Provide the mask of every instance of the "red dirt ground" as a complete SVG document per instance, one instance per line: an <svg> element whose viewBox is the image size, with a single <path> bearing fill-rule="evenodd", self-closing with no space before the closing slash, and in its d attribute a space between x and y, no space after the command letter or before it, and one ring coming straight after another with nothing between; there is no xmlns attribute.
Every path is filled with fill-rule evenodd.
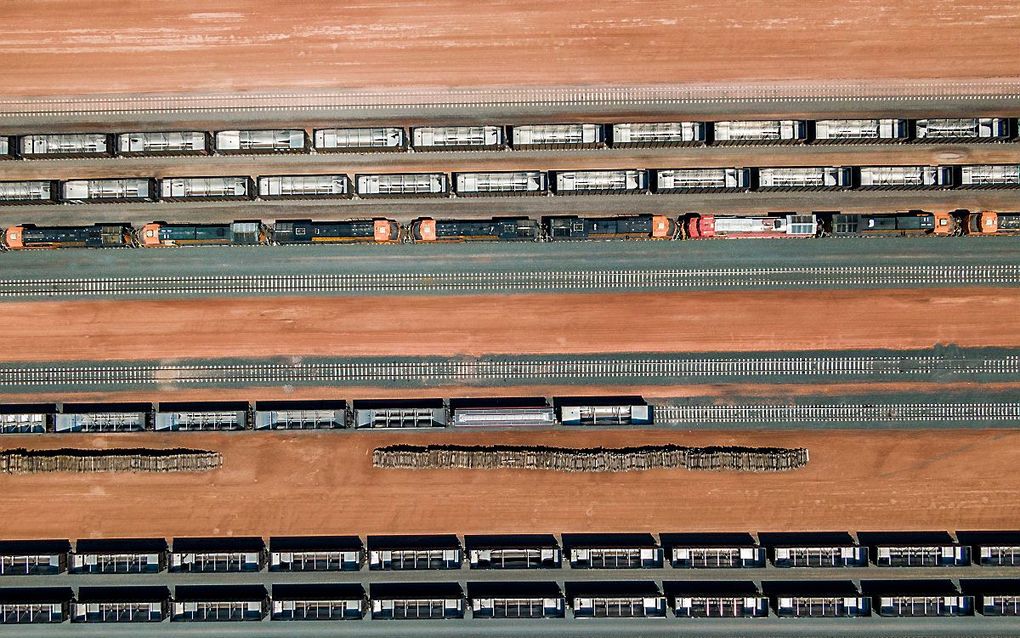
<svg viewBox="0 0 1020 638"><path fill-rule="evenodd" d="M479 355L491 353L567 353L664 351L772 351L816 349L923 348L939 343L966 346L1020 346L1020 289L923 289L822 291L646 293L437 297L332 297L211 299L164 301L91 301L7 303L0 314L0 331L9 345L0 356L3 361L87 360L350 355Z"/></svg>
<svg viewBox="0 0 1020 638"><path fill-rule="evenodd" d="M795 0L748 0L739 3L644 0L551 2L546 0L364 0L355 5L325 0L285 0L259 4L246 0L47 0L6 0L0 9L5 35L0 45L5 95L76 95L110 93L206 93L360 87L623 85L765 81L777 79L831 82L843 79L954 79L1020 76L1020 18L1017 4L1010 0L853 0L841 3Z"/></svg>
<svg viewBox="0 0 1020 638"><path fill-rule="evenodd" d="M1020 473L1015 472L1020 446L1020 431L804 431L733 433L574 430L499 434L499 443L621 447L642 444L807 446L811 459L806 469L777 474L702 473L665 470L635 473L581 475L522 471L382 470L371 467L371 449L397 443L485 443L494 437L485 433L340 433L66 436L57 438L5 437L6 446L186 446L222 451L225 465L218 471L193 475L0 476L0 537L99 537L221 534L488 533L526 532L877 529L1014 529L1020 526Z"/></svg>

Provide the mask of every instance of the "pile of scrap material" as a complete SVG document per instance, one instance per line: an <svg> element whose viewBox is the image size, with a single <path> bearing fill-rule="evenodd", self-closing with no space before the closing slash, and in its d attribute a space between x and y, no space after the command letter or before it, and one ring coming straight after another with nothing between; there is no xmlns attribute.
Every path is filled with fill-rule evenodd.
<svg viewBox="0 0 1020 638"><path fill-rule="evenodd" d="M29 450L24 448L0 450L0 473L25 474L64 472L79 473L106 472L203 472L218 468L222 463L221 453L191 449L107 449L103 450L77 449Z"/></svg>
<svg viewBox="0 0 1020 638"><path fill-rule="evenodd" d="M808 450L803 448L693 447L683 447L670 445L612 449L596 448L582 449L527 446L458 446L454 445L424 446L398 445L375 449L373 453L374 467L402 469L517 469L568 472L621 472L657 469L674 469L755 472L776 472L792 470L805 466L808 461Z"/></svg>

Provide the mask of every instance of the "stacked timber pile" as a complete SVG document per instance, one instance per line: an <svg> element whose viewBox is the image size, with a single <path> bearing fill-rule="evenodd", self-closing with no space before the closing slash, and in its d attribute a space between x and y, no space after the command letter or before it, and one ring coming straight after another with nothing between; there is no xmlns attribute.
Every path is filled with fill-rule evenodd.
<svg viewBox="0 0 1020 638"><path fill-rule="evenodd" d="M0 473L21 474L64 472L79 473L106 472L201 472L213 470L222 464L221 453L191 449L121 449L99 450L76 449L32 450L20 448L0 451Z"/></svg>
<svg viewBox="0 0 1020 638"><path fill-rule="evenodd" d="M584 449L513 446L472 447L468 446L413 446L400 445L374 449L373 462L375 467L402 469L519 469L570 472L620 472L656 469L674 469L755 472L779 472L803 467L808 461L808 451L804 448L687 447L673 446L653 446L612 449L596 448Z"/></svg>

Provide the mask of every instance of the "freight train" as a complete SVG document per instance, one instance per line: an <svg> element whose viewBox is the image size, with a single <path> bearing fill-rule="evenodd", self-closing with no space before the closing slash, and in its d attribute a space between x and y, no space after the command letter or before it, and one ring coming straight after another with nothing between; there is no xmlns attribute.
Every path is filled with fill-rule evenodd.
<svg viewBox="0 0 1020 638"><path fill-rule="evenodd" d="M516 125L495 124L406 127L399 126L310 129L303 128L194 131L55 133L12 136L0 135L0 158L19 159L86 157L302 153L488 150L537 150L721 145L820 144L1008 142L1016 140L1017 118L998 117L906 119L888 118L797 120L680 121L647 123L571 123Z"/></svg>
<svg viewBox="0 0 1020 638"><path fill-rule="evenodd" d="M1002 623L1004 636L1020 612L1020 580L991 577L996 569L1015 569L1020 551L1020 531L904 532L581 533L273 536L269 538L238 536L0 540L0 574L12 578L37 576L24 586L0 586L0 624L211 622L238 621L372 621L483 619L639 619L716 619L819 618L856 625L868 617L898 618L909 627L942 625L966 636L966 617L982 615L986 624ZM696 578L691 569L728 569L730 580ZM802 572L825 568L842 572L825 581ZM144 575L146 585L118 583L115 575ZM191 584L171 584L162 574L188 574ZM244 584L252 573L266 573L267 585ZM74 574L82 583L76 591L64 584L63 574ZM922 571L909 579L894 573L899 566ZM371 577L370 572L391 572L394 579ZM344 582L335 582L339 572L349 572ZM592 578L591 570L601 570L600 581ZM859 571L872 568L871 580Z"/></svg>
<svg viewBox="0 0 1020 638"><path fill-rule="evenodd" d="M667 194L866 190L1000 189L1020 187L1020 164L997 164L989 165L809 167L622 169L545 171L539 170L488 172L356 174L318 174L296 175L139 178L111 178L61 181L35 180L0 182L0 205L71 203L103 203L219 201L244 200L457 197L549 195L553 196L631 194Z"/></svg>
<svg viewBox="0 0 1020 638"><path fill-rule="evenodd" d="M254 220L214 224L171 223L157 222L144 225L137 231L127 223L99 223L88 226L38 226L27 224L6 228L0 247L11 250L42 248L109 248L214 245L291 245L333 243L430 243L484 241L500 242L639 239L660 240L731 238L794 238L872 236L1020 235L1020 212L953 212L906 211L886 214L844 214L840 213L778 214L744 217L694 213L675 218L650 214L613 217L548 216L537 220L520 216L477 220L418 218L405 227L391 219L368 219L336 221L280 220L270 225Z"/></svg>
<svg viewBox="0 0 1020 638"><path fill-rule="evenodd" d="M385 400L259 401L253 403L241 401L80 404L0 404L0 434L95 433L157 431L162 432L191 431L390 429L453 427L466 428L566 426L651 425L654 419L654 409L638 396L617 397L557 397L550 401L543 397L490 399L419 399Z"/></svg>

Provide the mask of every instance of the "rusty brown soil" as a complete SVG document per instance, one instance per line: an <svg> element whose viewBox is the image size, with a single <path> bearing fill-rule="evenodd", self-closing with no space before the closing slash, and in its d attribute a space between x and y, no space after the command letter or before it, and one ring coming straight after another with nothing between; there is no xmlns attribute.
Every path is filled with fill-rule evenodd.
<svg viewBox="0 0 1020 638"><path fill-rule="evenodd" d="M7 96L306 90L345 87L405 87L605 85L766 82L774 79L837 82L841 80L952 79L1020 76L1020 19L1020 9L1012 0L853 0L841 3L795 0L749 0L739 3L698 1L679 4L670 0L571 1L523 0L364 0L353 5L329 0L282 0L268 4L239 0L46 0L6 0L0 9L5 35L0 46L3 85Z"/></svg>
<svg viewBox="0 0 1020 638"><path fill-rule="evenodd" d="M792 351L818 349L922 348L940 345L1020 347L1020 289L923 289L897 290L642 293L436 297L245 298L162 301L91 301L7 303L0 314L0 331L7 344L0 361L141 360L230 357L257 358L276 356L380 356L655 352L756 351Z"/></svg>
<svg viewBox="0 0 1020 638"><path fill-rule="evenodd" d="M488 433L469 432L415 433L369 432L346 433L135 435L4 438L8 446L48 447L72 445L170 447L187 437L187 445L223 453L223 468L199 475L134 475L0 476L0 537L94 537L232 534L506 533L511 532L880 529L1007 529L1020 527L1020 473L1015 472L1020 446L1020 431L807 431L713 433L650 431L573 431ZM800 446L808 447L811 460L805 469L772 475L659 470L641 473L574 474L528 471L385 470L372 467L370 455L375 447L400 443L484 444L498 439L498 443L622 447L642 444Z"/></svg>

